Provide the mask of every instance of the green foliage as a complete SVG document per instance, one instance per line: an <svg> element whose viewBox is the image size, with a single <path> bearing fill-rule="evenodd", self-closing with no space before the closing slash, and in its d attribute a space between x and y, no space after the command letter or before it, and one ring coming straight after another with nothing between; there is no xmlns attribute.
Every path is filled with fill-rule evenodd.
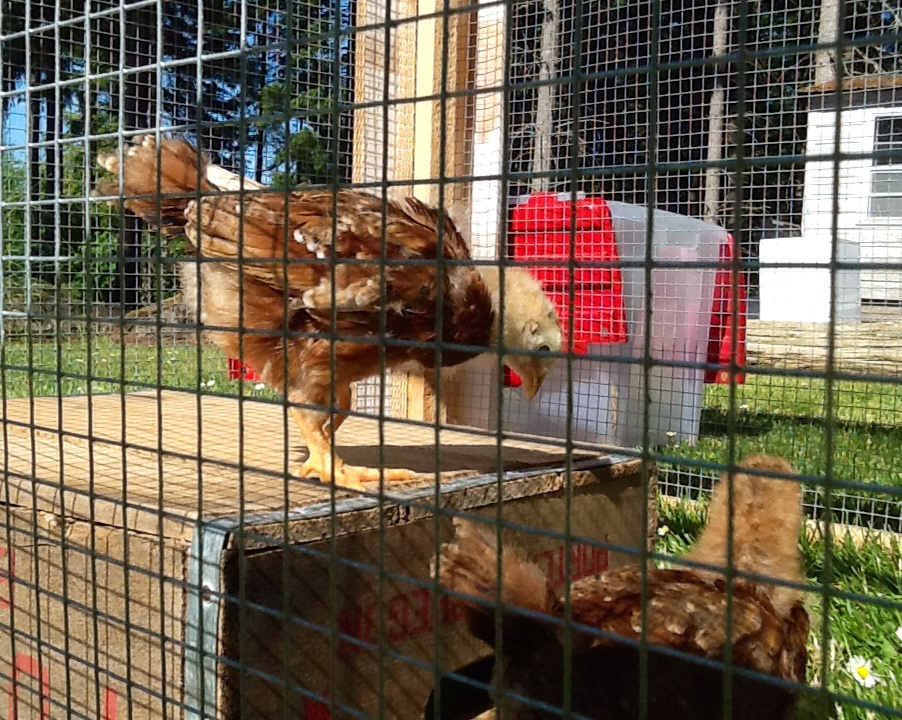
<svg viewBox="0 0 902 720"><path fill-rule="evenodd" d="M127 9L123 14L95 17L87 30L81 23L64 26L56 43L50 33L33 36L30 63L22 35L4 43L3 112L24 114L25 96L9 92L25 85L46 86L56 79L90 79L61 86L59 97L51 89L31 92L31 127L25 129L32 146L21 154L3 152L4 199L41 201L28 210L19 206L2 208L3 256L8 285L30 280L52 286L61 281L67 301L152 302L155 288L172 289L171 269L161 268L159 260L184 254L184 239L165 240L129 222L123 226L120 211L87 199L99 172L94 161L99 152L117 149L120 131L154 127L158 113L163 125L176 127L197 142L219 164L280 186L328 181L348 170L346 159L336 169L334 146L349 147L350 123L344 115L336 138L332 128L338 100L348 102L350 40L334 38L335 23L350 23L353 3L343 0L335 4L314 0L260 0L242 12L234 0L203 0ZM130 67L151 66L157 61L156 26L159 20L163 31L162 54L166 62L198 57L200 35L204 54L222 56L204 60L200 79L194 63L169 63L158 80L155 71L128 73L122 87L115 71L125 62ZM26 0L2 0L2 30L8 34L23 31L28 16ZM60 19L78 18L85 10L72 0L61 0ZM52 257L57 249L72 261L26 263L13 257ZM55 18L53 5L39 3L36 11L48 22ZM120 59L118 37L124 30L130 39L125 58ZM333 97L335 72L341 73L338 99ZM24 144L19 137L1 139L11 145ZM51 204L58 195L66 201Z"/></svg>
<svg viewBox="0 0 902 720"><path fill-rule="evenodd" d="M25 206L10 206L5 204L0 210L0 260L4 281L7 286L23 286L26 269L26 262L22 258L28 255L28 245L25 240L26 230ZM20 203L25 201L25 169L23 164L15 161L11 154L3 154L0 169L2 180L0 186L4 203Z"/></svg>
<svg viewBox="0 0 902 720"><path fill-rule="evenodd" d="M303 183L328 182L331 156L315 129L294 117L297 111L308 111L328 108L330 102L323 88L316 88L302 95L291 97L284 83L277 83L263 88L260 99L261 113L266 120L257 124L277 149L272 168L272 186L288 189Z"/></svg>

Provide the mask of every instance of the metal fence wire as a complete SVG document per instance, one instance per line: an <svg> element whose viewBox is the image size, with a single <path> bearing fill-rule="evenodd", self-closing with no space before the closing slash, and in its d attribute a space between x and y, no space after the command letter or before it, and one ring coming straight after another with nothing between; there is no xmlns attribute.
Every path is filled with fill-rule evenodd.
<svg viewBox="0 0 902 720"><path fill-rule="evenodd" d="M193 720L569 718L902 718L902 110L901 0L473 0L3 0L0 16L0 378L3 453L0 534L0 714L12 720Z"/></svg>

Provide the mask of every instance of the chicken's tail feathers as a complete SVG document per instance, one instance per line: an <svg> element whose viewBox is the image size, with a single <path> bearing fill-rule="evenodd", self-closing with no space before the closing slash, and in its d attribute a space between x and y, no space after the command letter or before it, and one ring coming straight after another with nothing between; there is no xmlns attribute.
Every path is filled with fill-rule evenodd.
<svg viewBox="0 0 902 720"><path fill-rule="evenodd" d="M98 154L97 164L114 175L116 179L97 183L93 195L97 197L115 197L114 203L122 202L126 208L154 227L158 227L165 235L176 236L183 234L186 222L185 210L199 193L210 192L214 187L206 178L207 162L194 146L183 138L166 138L158 143L154 135L148 134L137 138L121 151Z"/></svg>
<svg viewBox="0 0 902 720"><path fill-rule="evenodd" d="M764 454L754 454L745 458L731 479L725 474L715 489L709 508L707 526L693 548L686 556L689 560L719 567L726 566L728 546L732 545L732 562L737 571L799 584L805 579L799 542L804 520L801 483L792 465L782 458ZM781 594L790 605L801 593L787 588ZM733 520L730 528L731 511Z"/></svg>
<svg viewBox="0 0 902 720"><path fill-rule="evenodd" d="M531 613L548 614L552 611L554 599L545 576L539 568L516 550L505 548L501 556L502 577L499 589L498 576L498 547L495 534L472 522L455 520L456 532L454 539L442 547L438 570L439 579L443 587L452 593L453 601L462 608L471 631L489 645L495 645L495 606L500 597L503 612L507 624L516 623L518 618L528 622L530 618L520 613L513 614L508 611L513 608Z"/></svg>

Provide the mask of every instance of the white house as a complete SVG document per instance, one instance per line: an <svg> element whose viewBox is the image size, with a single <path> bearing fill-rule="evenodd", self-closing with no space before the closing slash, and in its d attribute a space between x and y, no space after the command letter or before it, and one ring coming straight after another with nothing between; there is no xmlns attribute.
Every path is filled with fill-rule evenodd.
<svg viewBox="0 0 902 720"><path fill-rule="evenodd" d="M761 320L828 321L830 301L830 270L824 267L830 260L836 206L837 257L841 262L864 267L840 271L836 288L837 320L850 322L859 318L861 303L902 304L902 77L885 75L850 78L838 94L835 82L809 88L810 97L801 237L765 239L761 244ZM807 264L815 267L773 268L777 263ZM890 150L896 152L896 159L888 156Z"/></svg>

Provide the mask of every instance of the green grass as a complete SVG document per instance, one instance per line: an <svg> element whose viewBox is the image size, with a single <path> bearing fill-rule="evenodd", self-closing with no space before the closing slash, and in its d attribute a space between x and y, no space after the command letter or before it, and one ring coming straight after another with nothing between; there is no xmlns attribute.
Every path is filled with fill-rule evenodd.
<svg viewBox="0 0 902 720"><path fill-rule="evenodd" d="M898 517L900 497L886 492L887 488L902 488L902 382L836 382L831 415L826 413L826 384L823 380L751 375L746 384L737 387L735 407L735 446L737 458L753 452L766 452L786 457L802 474L823 478L827 470L827 439L832 434L833 445L832 466L835 480L866 484L874 491L840 490L834 498L865 495L871 500L861 505L863 520L870 511ZM699 440L695 447L685 444L667 449L676 458L725 464L729 461L730 432L729 427L730 407L728 386L707 386ZM663 473L681 469L678 462L662 466ZM808 492L824 494L822 488L813 487ZM855 502L847 498L844 503L848 509Z"/></svg>
<svg viewBox="0 0 902 720"><path fill-rule="evenodd" d="M90 376L92 394L152 389L158 386L168 389L187 389L238 395L239 382L229 382L226 360L217 349L205 346L201 348L164 343L160 354L154 344L121 344L104 335L92 339L90 350L84 340L55 343L34 343L29 351L27 344L19 341L7 343L2 356L7 398L37 396L70 396L87 394ZM244 392L253 392L251 385Z"/></svg>
<svg viewBox="0 0 902 720"><path fill-rule="evenodd" d="M811 618L808 683L821 687L823 652L827 647L828 663L825 686L833 695L834 717L851 720L890 717L888 713L858 706L852 699L902 713L902 641L895 634L902 625L902 545L897 540L887 547L875 542L858 547L848 541L832 547L830 569L832 578L831 589L856 595L854 599L829 598L829 637L825 643L822 636L823 596L821 592L810 593L806 602ZM670 530L658 543L658 551L667 554L680 554L686 551L697 536L704 523L704 508L698 504L661 502L659 506L661 523ZM822 540L812 541L805 538L802 544L808 578L816 589L822 587L825 577L825 545ZM859 685L845 667L854 655L871 661L874 671L882 679L875 687L868 689ZM806 697L801 707L800 718L813 718L819 715L816 697Z"/></svg>

